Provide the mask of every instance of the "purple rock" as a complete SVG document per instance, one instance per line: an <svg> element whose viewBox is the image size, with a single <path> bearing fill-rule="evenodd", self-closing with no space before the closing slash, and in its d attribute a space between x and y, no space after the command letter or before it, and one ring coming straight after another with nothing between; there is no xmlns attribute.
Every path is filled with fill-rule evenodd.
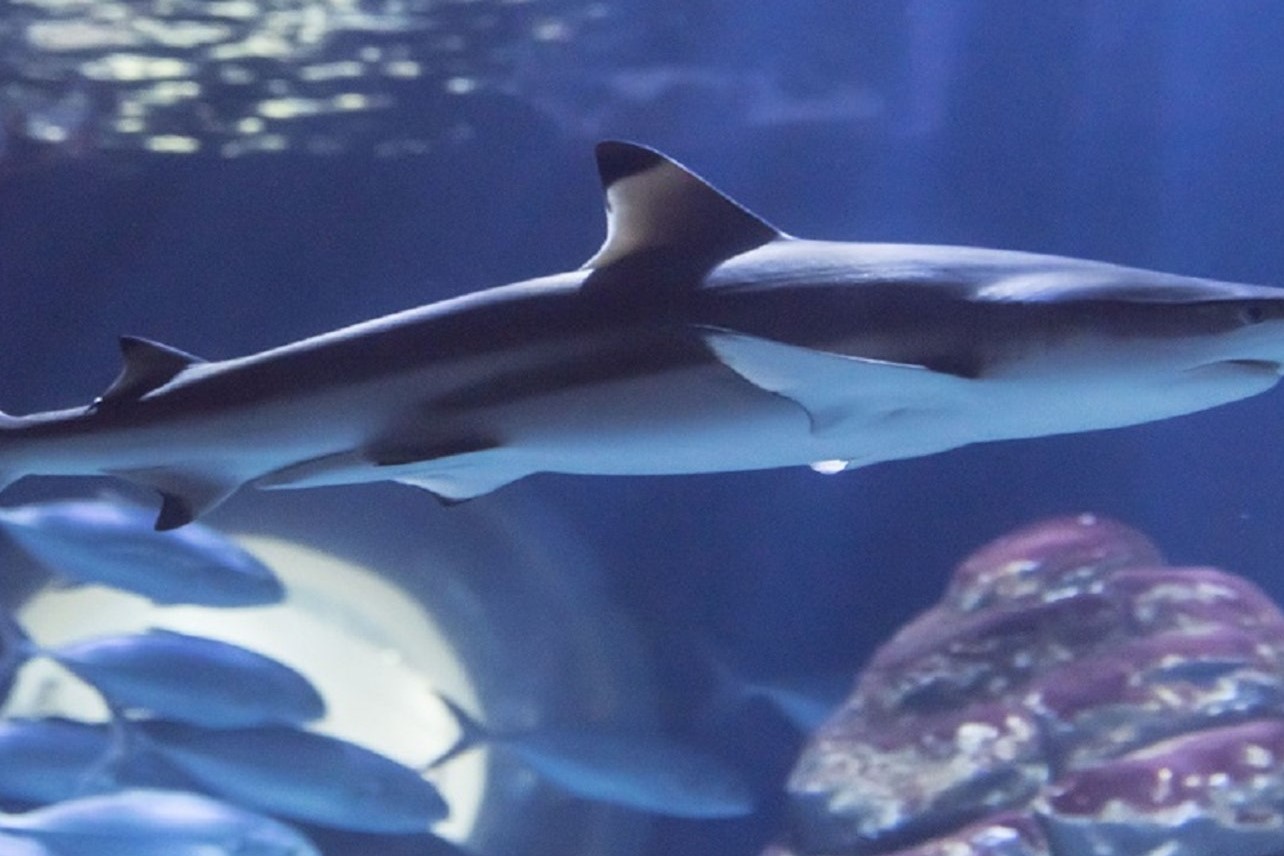
<svg viewBox="0 0 1284 856"><path fill-rule="evenodd" d="M963 615L938 606L919 618L874 655L860 683L871 708L892 714L954 706L969 700L1006 694L1032 676L1118 640L1123 634L1124 617L1116 604L1095 594L1082 593L1049 602L1033 601L1019 608L1005 604Z"/></svg>
<svg viewBox="0 0 1284 856"><path fill-rule="evenodd" d="M1135 634L1152 633L1168 629L1188 629L1193 627L1226 626L1248 631L1271 630L1278 633L1284 626L1284 616L1277 605L1255 585L1244 579L1214 568L1135 567L1112 574L1103 589L1109 598L1128 605Z"/></svg>
<svg viewBox="0 0 1284 856"><path fill-rule="evenodd" d="M1037 727L1027 712L1011 706L991 703L869 726L857 711L845 709L819 732L797 764L788 783L796 840L808 852L832 849L851 854L880 853L902 840L919 838L969 822L995 810L1028 802L1049 779Z"/></svg>
<svg viewBox="0 0 1284 856"><path fill-rule="evenodd" d="M957 568L944 599L945 604L956 610L969 611L988 607L996 602L1044 598L1051 592L1082 587L1119 568L1161 564L1162 558L1157 548L1142 534L1117 522L1088 513L1047 520L1021 528L996 540L976 551Z"/></svg>
<svg viewBox="0 0 1284 856"><path fill-rule="evenodd" d="M1024 704L1040 714L1054 769L1073 770L1183 732L1258 716L1284 715L1284 673L1278 640L1266 640L1233 628L1222 627L1194 632L1168 632L1127 641L1105 652L1053 669L1031 685Z"/></svg>
<svg viewBox="0 0 1284 856"><path fill-rule="evenodd" d="M946 835L887 852L883 856L1053 856L1041 827L1031 813L1019 814L1000 814L981 822L965 826ZM798 852L782 844L776 844L766 850L761 856L795 856ZM808 853L807 856L837 856L837 854Z"/></svg>
<svg viewBox="0 0 1284 856"><path fill-rule="evenodd" d="M778 854L945 856L1161 854L1167 856L1275 856L1284 853L1284 615L1267 596L1247 581L1212 568L1165 568L1153 544L1130 528L1089 514L1030 525L979 550L958 567L943 601L908 624L874 655L850 698L809 740L788 782L792 827ZM1038 836L1035 818L1049 831L1048 842Z"/></svg>
<svg viewBox="0 0 1284 856"><path fill-rule="evenodd" d="M1069 773L1048 788L1037 808L1056 853L1116 856L1151 853L1211 856L1268 856L1284 849L1284 723L1276 720L1257 720L1238 725L1197 731L1161 742L1090 768Z"/></svg>
<svg viewBox="0 0 1284 856"><path fill-rule="evenodd" d="M1040 824L1030 814L1004 814L962 828L948 835L894 851L887 856L1051 856L1051 851Z"/></svg>
<svg viewBox="0 0 1284 856"><path fill-rule="evenodd" d="M1284 756L1284 721L1258 720L1215 729L1206 729L1166 740L1090 768L1068 773L1048 788L1045 798L1046 813L1066 818L1100 817L1110 813L1126 812L1149 815L1184 805L1223 803L1219 809L1229 811L1228 817L1255 822L1263 817L1251 802L1244 803L1228 799L1235 790L1247 789L1258 793L1263 775L1284 781L1279 765ZM1284 799L1284 792L1278 792L1272 801Z"/></svg>

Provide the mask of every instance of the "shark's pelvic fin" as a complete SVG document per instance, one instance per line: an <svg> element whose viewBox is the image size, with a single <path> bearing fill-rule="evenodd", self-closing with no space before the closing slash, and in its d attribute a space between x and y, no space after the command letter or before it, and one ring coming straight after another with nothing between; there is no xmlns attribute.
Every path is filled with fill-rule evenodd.
<svg viewBox="0 0 1284 856"><path fill-rule="evenodd" d="M239 488L240 482L215 473L171 467L153 467L149 468L110 471L110 474L153 489L161 494L162 505L155 527L158 531L165 531L185 525L215 508Z"/></svg>
<svg viewBox="0 0 1284 856"><path fill-rule="evenodd" d="M139 337L123 336L119 340L124 363L121 372L109 387L95 402L95 406L100 407L117 403L136 400L167 383L186 368L205 361L198 357L171 347Z"/></svg>
<svg viewBox="0 0 1284 856"><path fill-rule="evenodd" d="M408 474L394 478L397 483L428 491L444 505L455 505L485 495L531 474L530 470L521 470L490 466L478 466L471 468L461 468L454 470L426 470L421 474Z"/></svg>
<svg viewBox="0 0 1284 856"><path fill-rule="evenodd" d="M759 389L787 398L802 407L808 415L813 435L822 436L838 430L850 420L869 420L954 400L968 380L922 366L830 353L715 328L703 328L704 339L719 361Z"/></svg>
<svg viewBox="0 0 1284 856"><path fill-rule="evenodd" d="M258 478L253 483L255 487L267 489L291 489L349 483L355 481L390 480L430 492L445 504L455 504L490 492L530 474L532 470L514 463L503 446L488 438L470 437L451 441L378 443L368 448L350 450L323 456L286 467ZM369 472L369 477L353 479L353 473Z"/></svg>
<svg viewBox="0 0 1284 856"><path fill-rule="evenodd" d="M489 437L465 437L449 443L436 442L423 444L389 444L371 451L374 461L379 467L399 472L392 479L398 483L428 491L445 505L453 505L491 492L530 474L530 470L514 466L510 456L502 444Z"/></svg>
<svg viewBox="0 0 1284 856"><path fill-rule="evenodd" d="M642 250L663 247L688 249L693 256L721 260L783 237L784 234L677 163L652 149L626 142L610 141L597 144L596 153L599 172L606 198L607 238L598 252L583 265L583 269L600 269Z"/></svg>

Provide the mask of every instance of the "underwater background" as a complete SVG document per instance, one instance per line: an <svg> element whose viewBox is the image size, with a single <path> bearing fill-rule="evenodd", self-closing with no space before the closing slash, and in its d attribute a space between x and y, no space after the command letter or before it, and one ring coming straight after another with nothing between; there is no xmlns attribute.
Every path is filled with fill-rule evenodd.
<svg viewBox="0 0 1284 856"><path fill-rule="evenodd" d="M827 239L981 245L1085 257L1229 281L1284 284L1284 11L1275 0L916 0L865 2L822 0L487 0L404 3L244 0L233 15L179 2L44 3L3 0L0 20L0 408L16 414L90 402L118 373L117 334L142 335L212 359L249 353L391 311L579 265L599 247L605 226L591 146L601 138L631 139L667 152L788 233ZM1094 511L1146 532L1171 564L1225 567L1284 599L1284 395L1277 391L1220 409L1124 430L983 445L826 477L806 469L664 478L537 476L453 510L394 485L238 496L208 521L225 532L278 536L369 561L435 615L492 720L612 723L661 732L735 766L760 798L751 816L716 821L653 817L500 782L480 804L474 848L488 854L757 854L785 828L784 783L805 738L778 709L759 700L725 711L713 703L721 662L749 681L849 683L877 646L942 595L952 568L979 545L1041 517ZM326 854L453 852L427 835L388 839L310 828ZM13 606L36 590L40 575L6 542L0 593ZM99 483L31 480L13 489L5 504L97 494Z"/></svg>

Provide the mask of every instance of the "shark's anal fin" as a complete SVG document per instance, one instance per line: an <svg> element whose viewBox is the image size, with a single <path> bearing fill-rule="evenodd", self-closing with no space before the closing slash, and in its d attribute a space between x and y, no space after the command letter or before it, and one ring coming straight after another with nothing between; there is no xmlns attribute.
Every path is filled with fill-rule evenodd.
<svg viewBox="0 0 1284 856"><path fill-rule="evenodd" d="M807 413L813 435L822 437L841 430L849 421L868 421L919 409L935 409L956 399L968 381L954 374L938 372L923 366L838 354L774 341L719 328L702 328L703 339L720 362L758 388L794 402ZM822 462L821 471L831 470L837 464Z"/></svg>
<svg viewBox="0 0 1284 856"><path fill-rule="evenodd" d="M659 248L676 248L692 258L718 261L787 236L674 161L649 148L626 142L608 141L597 145L596 154L599 172L606 198L607 236L601 249L583 265L584 269L598 270L636 253Z"/></svg>
<svg viewBox="0 0 1284 856"><path fill-rule="evenodd" d="M139 337L121 336L120 347L124 363L121 372L113 382L93 404L94 408L101 408L125 401L134 401L167 383L188 367L205 361L198 357L171 347Z"/></svg>
<svg viewBox="0 0 1284 856"><path fill-rule="evenodd" d="M239 481L222 477L217 474L174 467L153 467L147 468L111 471L110 474L153 489L161 494L162 504L155 526L158 531L167 531L187 524L207 513L227 499L240 485Z"/></svg>

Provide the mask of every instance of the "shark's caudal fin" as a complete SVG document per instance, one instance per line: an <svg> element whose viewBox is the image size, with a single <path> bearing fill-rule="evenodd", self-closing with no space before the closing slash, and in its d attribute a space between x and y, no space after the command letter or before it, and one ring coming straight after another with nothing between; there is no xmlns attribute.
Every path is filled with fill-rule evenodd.
<svg viewBox="0 0 1284 856"><path fill-rule="evenodd" d="M598 168L606 198L607 236L602 248L583 265L584 269L598 270L640 251L662 247L679 248L701 258L724 259L785 236L784 234L673 160L649 148L626 142L609 141L599 143L596 149Z"/></svg>

